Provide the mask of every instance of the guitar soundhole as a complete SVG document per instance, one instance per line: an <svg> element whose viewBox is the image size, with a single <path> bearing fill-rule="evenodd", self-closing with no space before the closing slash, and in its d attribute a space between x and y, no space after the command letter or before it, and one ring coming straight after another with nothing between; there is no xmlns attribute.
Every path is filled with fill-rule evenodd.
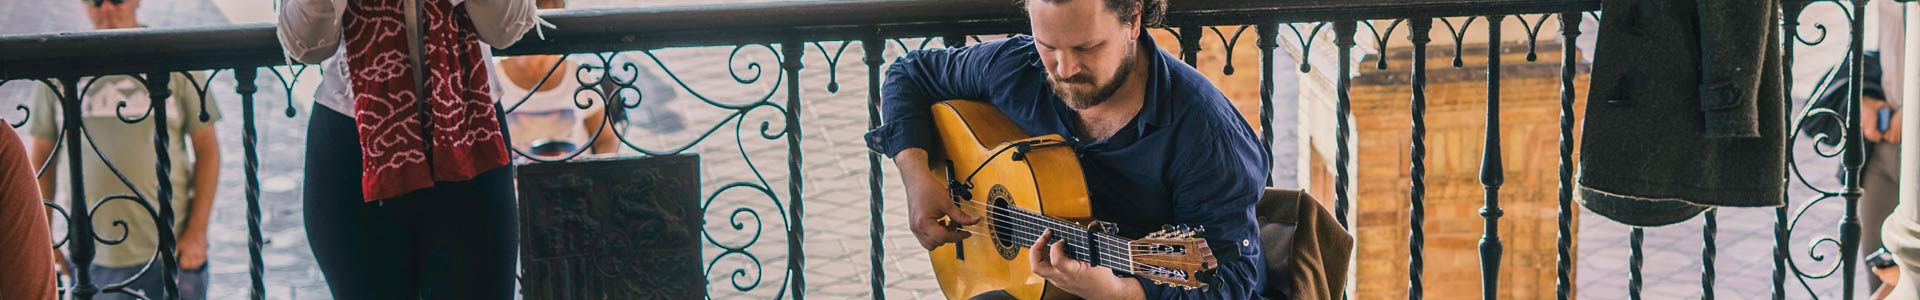
<svg viewBox="0 0 1920 300"><path fill-rule="evenodd" d="M1021 245L1015 242L1014 236L1020 226L1016 224L1009 213L997 213L989 212L989 221L993 229L993 242L998 253L1004 260L1014 260ZM991 210L998 211L1010 211L1012 206L1010 193L1002 185L994 185L989 192L988 199L993 207Z"/></svg>

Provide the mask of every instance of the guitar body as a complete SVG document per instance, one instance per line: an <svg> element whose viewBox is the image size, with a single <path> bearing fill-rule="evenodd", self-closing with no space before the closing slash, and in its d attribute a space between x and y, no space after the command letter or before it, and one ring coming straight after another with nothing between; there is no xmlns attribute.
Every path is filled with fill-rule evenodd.
<svg viewBox="0 0 1920 300"><path fill-rule="evenodd" d="M1013 160L1014 150L1001 151L1003 147L1014 147L1015 142L1026 140L1065 141L1058 134L1032 138L989 103L960 100L950 100L934 104L932 113L941 148L930 152L930 164L937 175L966 177L977 165L980 169L969 181L971 201L1022 208L1062 220L1083 225L1093 221L1086 184L1076 155L1070 147L1045 147L1023 152L1023 159ZM960 205L970 215L983 217L980 224L966 227L975 234L961 242L941 246L930 251L930 258L938 281L947 299L1065 299L1079 298L1054 288L1031 271L1027 245L1011 243L1011 239L994 236L1010 234L995 227L1018 225L986 217L988 212L978 206Z"/></svg>

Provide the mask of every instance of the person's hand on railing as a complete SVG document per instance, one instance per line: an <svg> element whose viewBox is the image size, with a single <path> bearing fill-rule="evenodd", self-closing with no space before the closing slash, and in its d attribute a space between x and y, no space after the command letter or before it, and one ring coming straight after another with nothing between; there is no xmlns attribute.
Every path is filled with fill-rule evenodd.
<svg viewBox="0 0 1920 300"><path fill-rule="evenodd" d="M969 215L961 210L952 200L945 184L940 181L927 166L927 151L917 148L910 148L901 151L894 157L908 194L909 202L909 222L912 232L924 248L930 250L945 244L958 242L970 236L968 232L958 230L960 226L977 224L981 217Z"/></svg>

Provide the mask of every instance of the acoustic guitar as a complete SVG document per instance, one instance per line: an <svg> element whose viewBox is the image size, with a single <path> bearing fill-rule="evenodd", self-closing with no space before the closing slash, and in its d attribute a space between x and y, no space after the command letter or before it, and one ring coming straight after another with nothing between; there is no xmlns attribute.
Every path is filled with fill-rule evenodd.
<svg viewBox="0 0 1920 300"><path fill-rule="evenodd" d="M1112 224L1093 220L1086 184L1076 155L1069 142L1058 135L1031 137L988 103L953 99L935 104L931 110L941 146L930 153L929 163L936 174L943 174L955 203L969 214L983 217L980 223L959 228L974 234L959 243L940 246L929 252L937 280L948 299L1078 299L1052 286L1031 272L1027 249L1044 230L1051 230L1053 239L1066 241L1063 250L1068 257L1167 285L1193 289L1205 288L1218 264L1204 240L1196 236L1205 229L1171 225L1137 240L1118 236Z"/></svg>

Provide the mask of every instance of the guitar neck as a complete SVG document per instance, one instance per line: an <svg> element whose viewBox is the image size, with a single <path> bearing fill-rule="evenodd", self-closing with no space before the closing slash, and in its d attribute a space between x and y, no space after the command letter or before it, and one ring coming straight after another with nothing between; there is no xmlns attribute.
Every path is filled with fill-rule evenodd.
<svg viewBox="0 0 1920 300"><path fill-rule="evenodd" d="M993 218L995 234L1012 244L1025 247L1033 245L1043 231L1051 229L1052 235L1049 241L1065 241L1063 252L1067 257L1130 274L1134 272L1134 260L1130 249L1134 240L1104 232L1090 230L1086 227L1023 209L1008 207L993 207L990 214Z"/></svg>

